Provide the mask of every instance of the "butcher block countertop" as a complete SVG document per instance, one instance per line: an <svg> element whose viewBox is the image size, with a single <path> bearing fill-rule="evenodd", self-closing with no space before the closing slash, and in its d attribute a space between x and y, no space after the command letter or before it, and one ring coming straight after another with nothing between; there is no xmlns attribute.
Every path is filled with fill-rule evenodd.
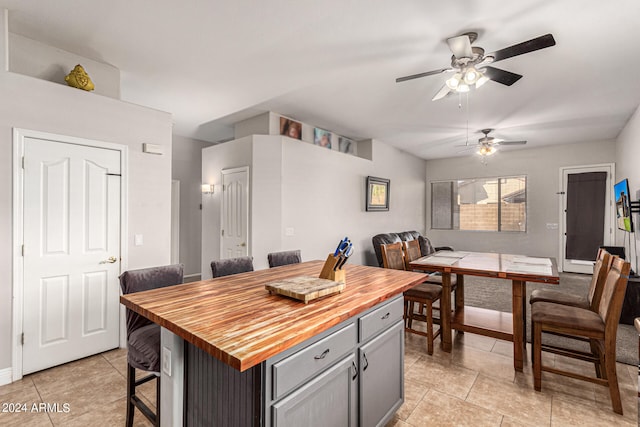
<svg viewBox="0 0 640 427"><path fill-rule="evenodd" d="M270 282L303 275L319 276L323 261L311 261L303 263L184 284L121 296L120 300L122 304L165 328L239 371L244 371L418 284L426 278L426 274L356 265L346 265L346 287L342 293L314 300L307 304L279 295L270 295L264 285Z"/></svg>

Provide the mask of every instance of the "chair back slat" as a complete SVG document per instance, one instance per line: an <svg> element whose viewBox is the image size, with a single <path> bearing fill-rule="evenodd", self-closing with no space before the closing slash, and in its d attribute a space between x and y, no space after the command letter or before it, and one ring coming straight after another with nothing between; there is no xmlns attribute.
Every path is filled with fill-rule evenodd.
<svg viewBox="0 0 640 427"><path fill-rule="evenodd" d="M399 270L405 270L404 254L402 242L395 242L397 243L385 244L381 245L381 251L383 260L383 264L384 268L387 268Z"/></svg>
<svg viewBox="0 0 640 427"><path fill-rule="evenodd" d="M409 263L421 257L422 256L421 251L420 244L418 240L407 241L403 242L404 255L405 263L405 269L410 271Z"/></svg>
<svg viewBox="0 0 640 427"><path fill-rule="evenodd" d="M593 311L597 311L599 307L605 282L613 261L614 257L604 249L600 248L598 252L593 274L589 290L588 299L590 307Z"/></svg>
<svg viewBox="0 0 640 427"><path fill-rule="evenodd" d="M604 321L606 326L605 336L607 341L605 345L615 345L618 324L625 295L628 278L630 270L630 263L618 257L614 257L613 261L605 282L598 310L598 312Z"/></svg>

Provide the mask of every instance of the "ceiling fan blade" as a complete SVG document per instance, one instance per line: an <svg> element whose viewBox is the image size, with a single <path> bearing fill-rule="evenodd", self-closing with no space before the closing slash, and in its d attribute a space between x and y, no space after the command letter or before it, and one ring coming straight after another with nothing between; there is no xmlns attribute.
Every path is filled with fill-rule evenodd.
<svg viewBox="0 0 640 427"><path fill-rule="evenodd" d="M445 84L436 94L432 99L432 101L435 101L443 98L450 93L450 88Z"/></svg>
<svg viewBox="0 0 640 427"><path fill-rule="evenodd" d="M398 78L396 79L396 83L404 82L405 81L419 78L431 75L441 74L441 73L449 71L453 71L452 70L451 68L444 68L446 69L442 69L425 72Z"/></svg>
<svg viewBox="0 0 640 427"><path fill-rule="evenodd" d="M450 49L456 58L473 58L473 52L471 47L471 43L468 35L460 35L462 36L453 37L446 40L448 44Z"/></svg>
<svg viewBox="0 0 640 427"><path fill-rule="evenodd" d="M482 68L485 76L494 81L502 84L507 86L511 86L523 76L518 74L489 66L487 66Z"/></svg>
<svg viewBox="0 0 640 427"><path fill-rule="evenodd" d="M494 145L523 145L527 143L526 139L525 141L506 141L494 142Z"/></svg>
<svg viewBox="0 0 640 427"><path fill-rule="evenodd" d="M555 40L551 34L547 34L503 49L484 55L487 56L491 56L494 58L493 62L495 62L516 56L553 46L556 44Z"/></svg>

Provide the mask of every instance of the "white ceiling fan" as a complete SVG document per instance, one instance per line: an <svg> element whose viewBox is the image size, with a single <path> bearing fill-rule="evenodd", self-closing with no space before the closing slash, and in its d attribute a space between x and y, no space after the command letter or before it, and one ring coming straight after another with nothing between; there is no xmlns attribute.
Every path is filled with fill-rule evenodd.
<svg viewBox="0 0 640 427"><path fill-rule="evenodd" d="M477 149L476 153L484 157L494 154L497 151L496 146L519 145L523 145L527 143L527 140L507 141L488 135L495 129L486 128L479 131L485 135L479 139L477 144L468 144L462 145L469 149L473 148Z"/></svg>
<svg viewBox="0 0 640 427"><path fill-rule="evenodd" d="M452 92L462 93L469 92L471 87L478 88L488 81L492 80L507 86L511 86L520 79L521 75L490 66L490 64L509 58L556 45L555 40L551 34L547 34L485 55L484 48L472 45L479 35L475 32L468 32L461 35L447 39L447 43L453 54L451 58L451 67L420 73L395 79L397 83L432 75L440 74L446 72L454 72L453 76L446 80L445 84L432 99L434 101L442 98Z"/></svg>

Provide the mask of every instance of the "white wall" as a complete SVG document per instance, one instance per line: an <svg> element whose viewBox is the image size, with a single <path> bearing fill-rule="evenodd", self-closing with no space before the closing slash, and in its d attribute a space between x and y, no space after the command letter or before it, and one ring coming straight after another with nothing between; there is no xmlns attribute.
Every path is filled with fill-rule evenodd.
<svg viewBox="0 0 640 427"><path fill-rule="evenodd" d="M615 152L616 164L616 182L621 179L628 178L631 194L631 200L636 201L640 200L640 107L638 107L616 140ZM636 248L639 245L637 232L631 234L631 249L629 246L629 236L624 232L618 230L616 234L616 244L622 246L626 246L627 254L627 258L631 261L633 270L638 274L638 256ZM633 216L634 226L636 231L640 225L640 215L634 214Z"/></svg>
<svg viewBox="0 0 640 427"><path fill-rule="evenodd" d="M202 196L202 254L201 269L202 279L211 278L210 261L220 258L220 245L222 180L221 170L244 166L251 166L252 160L252 137L246 137L234 141L211 146L202 150L202 183L215 184L215 194ZM252 190L250 181L250 192Z"/></svg>
<svg viewBox="0 0 640 427"><path fill-rule="evenodd" d="M0 71L0 240L0 276L4 278L0 285L0 370L11 366L12 293L12 138L13 127L111 142L129 146L128 229L129 234L125 243L128 249L127 267L131 269L164 264L170 262L170 196L171 174L171 115L166 113L122 102L106 97L23 75ZM165 154L161 156L142 153L142 145L145 141L164 146ZM133 246L133 234L143 234L144 246Z"/></svg>
<svg viewBox="0 0 640 427"><path fill-rule="evenodd" d="M355 251L351 263L377 265L371 242L371 236L384 232L412 230L424 231L425 211L425 161L376 141L372 141L374 161L367 160L281 136L253 136L203 149L203 178L218 183L221 169L247 165L251 165L251 251L256 269L267 268L267 253L284 250L301 249L303 260L325 259L328 253L333 251L339 240L346 235L354 241ZM219 258L220 200L222 194L215 194L209 203L203 204L203 278L205 272L210 277L209 261ZM391 179L390 212L365 212L365 179L369 175ZM286 229L292 229L294 235L286 235Z"/></svg>
<svg viewBox="0 0 640 427"><path fill-rule="evenodd" d="M9 33L9 71L38 78L67 86L64 77L78 64L82 65L96 87L92 93L111 97L120 100L120 71L114 66L80 56L13 33Z"/></svg>
<svg viewBox="0 0 640 427"><path fill-rule="evenodd" d="M446 159L427 161L427 198L428 202L426 226L428 230L427 234L434 246L453 246L456 250L489 251L524 254L533 256L558 257L560 247L559 230L547 228L546 223L560 224L559 210L561 198L557 193L560 187L559 178L560 167L608 163L613 163L615 159L615 141L555 145L529 149L508 151L504 150L492 156L485 167L476 155ZM431 230L430 199L430 183L433 181L468 178L510 176L515 175L527 175L527 229L526 233L465 231L455 230Z"/></svg>
<svg viewBox="0 0 640 427"><path fill-rule="evenodd" d="M202 202L201 183L202 149L212 145L212 143L179 136L173 134L172 147L172 179L180 181L180 216L179 261L185 265L185 276L200 273L201 265L202 211L200 206Z"/></svg>

